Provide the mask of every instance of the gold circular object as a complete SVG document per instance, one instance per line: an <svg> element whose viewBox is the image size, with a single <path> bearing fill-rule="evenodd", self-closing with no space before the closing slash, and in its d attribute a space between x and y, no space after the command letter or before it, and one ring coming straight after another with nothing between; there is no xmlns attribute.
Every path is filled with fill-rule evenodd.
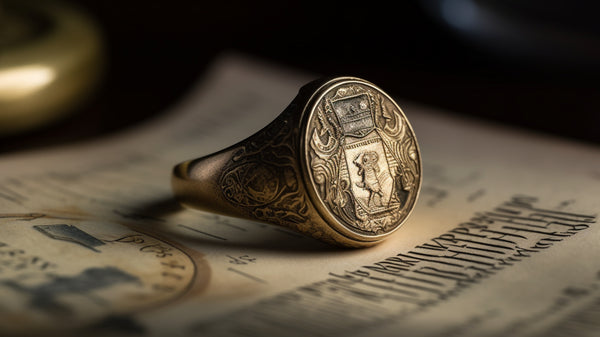
<svg viewBox="0 0 600 337"><path fill-rule="evenodd" d="M419 194L422 178L421 158L414 132L403 112L393 99L372 83L353 77L340 77L332 79L314 81L301 88L297 96L281 115L263 129L240 143L211 155L182 163L173 168L172 185L176 198L184 205L200 209L284 226L332 244L350 247L366 247L380 242L400 227L413 210Z"/></svg>
<svg viewBox="0 0 600 337"><path fill-rule="evenodd" d="M9 0L0 2L0 135L20 132L37 127L54 120L70 112L89 95L99 80L103 67L103 48L100 34L94 22L82 11L67 3L54 1Z"/></svg>

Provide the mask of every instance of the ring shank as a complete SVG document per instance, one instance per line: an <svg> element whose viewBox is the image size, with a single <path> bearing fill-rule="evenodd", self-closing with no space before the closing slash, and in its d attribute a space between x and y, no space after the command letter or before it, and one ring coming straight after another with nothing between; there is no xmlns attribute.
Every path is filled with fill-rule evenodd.
<svg viewBox="0 0 600 337"><path fill-rule="evenodd" d="M231 151L224 151L213 155L184 162L174 167L171 182L176 199L182 204L192 208L228 215L239 213L239 209L235 208L222 197L222 192L218 183L219 175L226 162L231 158Z"/></svg>

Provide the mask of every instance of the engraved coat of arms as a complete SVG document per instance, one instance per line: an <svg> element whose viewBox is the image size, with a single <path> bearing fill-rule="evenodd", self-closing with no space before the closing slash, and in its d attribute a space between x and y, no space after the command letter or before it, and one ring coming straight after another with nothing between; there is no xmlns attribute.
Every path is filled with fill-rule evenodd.
<svg viewBox="0 0 600 337"><path fill-rule="evenodd" d="M410 204L415 202L418 188L420 171L416 141L399 108L386 96L370 87L358 84L347 84L324 96L315 108L316 117L309 122L309 130L312 134L308 150L308 156L313 180L318 187L317 193L325 205L337 218L360 232L370 234L381 234L393 230L407 215Z"/></svg>

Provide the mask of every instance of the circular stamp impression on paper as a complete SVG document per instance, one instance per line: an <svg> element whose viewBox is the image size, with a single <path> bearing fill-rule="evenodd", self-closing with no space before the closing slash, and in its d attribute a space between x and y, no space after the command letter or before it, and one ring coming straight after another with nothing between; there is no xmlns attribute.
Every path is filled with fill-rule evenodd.
<svg viewBox="0 0 600 337"><path fill-rule="evenodd" d="M0 222L2 233L0 240L0 293L2 312L0 319L0 330L17 334L36 334L42 332L57 332L102 325L107 318L118 316L120 320L128 319L130 314L158 306L181 297L194 285L198 283L197 267L194 260L183 250L168 242L114 223L81 220L73 221L35 213L31 214L3 216Z"/></svg>
<svg viewBox="0 0 600 337"><path fill-rule="evenodd" d="M355 235L375 238L389 234L401 225L413 209L419 193L421 181L421 160L418 146L413 130L401 109L387 94L369 82L354 78L347 78L329 86L315 98L305 113L308 117L304 137L305 167L310 184L309 192L321 214L339 224L339 230Z"/></svg>

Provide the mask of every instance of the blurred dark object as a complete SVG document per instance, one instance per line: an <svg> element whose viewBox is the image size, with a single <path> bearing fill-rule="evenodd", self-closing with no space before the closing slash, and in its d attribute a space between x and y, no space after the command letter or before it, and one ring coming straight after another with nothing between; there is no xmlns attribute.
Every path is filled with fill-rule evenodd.
<svg viewBox="0 0 600 337"><path fill-rule="evenodd" d="M511 0L442 0L432 1L424 0L422 5L439 21L458 36L495 55L512 59L529 64L533 67L559 67L558 71L597 71L600 64L600 26L598 18L598 5L590 5L591 1L557 0L531 0L527 1Z"/></svg>
<svg viewBox="0 0 600 337"><path fill-rule="evenodd" d="M26 131L51 122L74 110L77 105L82 103L92 90L100 75L103 61L102 45L98 31L90 18L68 4L54 1L16 0L4 0L0 10L0 135L8 135Z"/></svg>
<svg viewBox="0 0 600 337"><path fill-rule="evenodd" d="M463 115L600 144L600 113L598 40L600 33L594 17L599 5L574 1L484 1L450 0L393 3L392 8L373 2L358 6L307 2L202 2L187 0L149 1L128 1L72 0L93 15L103 30L108 47L109 66L103 86L93 100L76 114L49 128L3 142L0 151L9 151L80 140L121 130L165 111L182 96L193 82L200 78L210 63L223 51L237 51L260 57L277 64L294 67L321 75L351 75L366 78L401 100L412 100Z"/></svg>

